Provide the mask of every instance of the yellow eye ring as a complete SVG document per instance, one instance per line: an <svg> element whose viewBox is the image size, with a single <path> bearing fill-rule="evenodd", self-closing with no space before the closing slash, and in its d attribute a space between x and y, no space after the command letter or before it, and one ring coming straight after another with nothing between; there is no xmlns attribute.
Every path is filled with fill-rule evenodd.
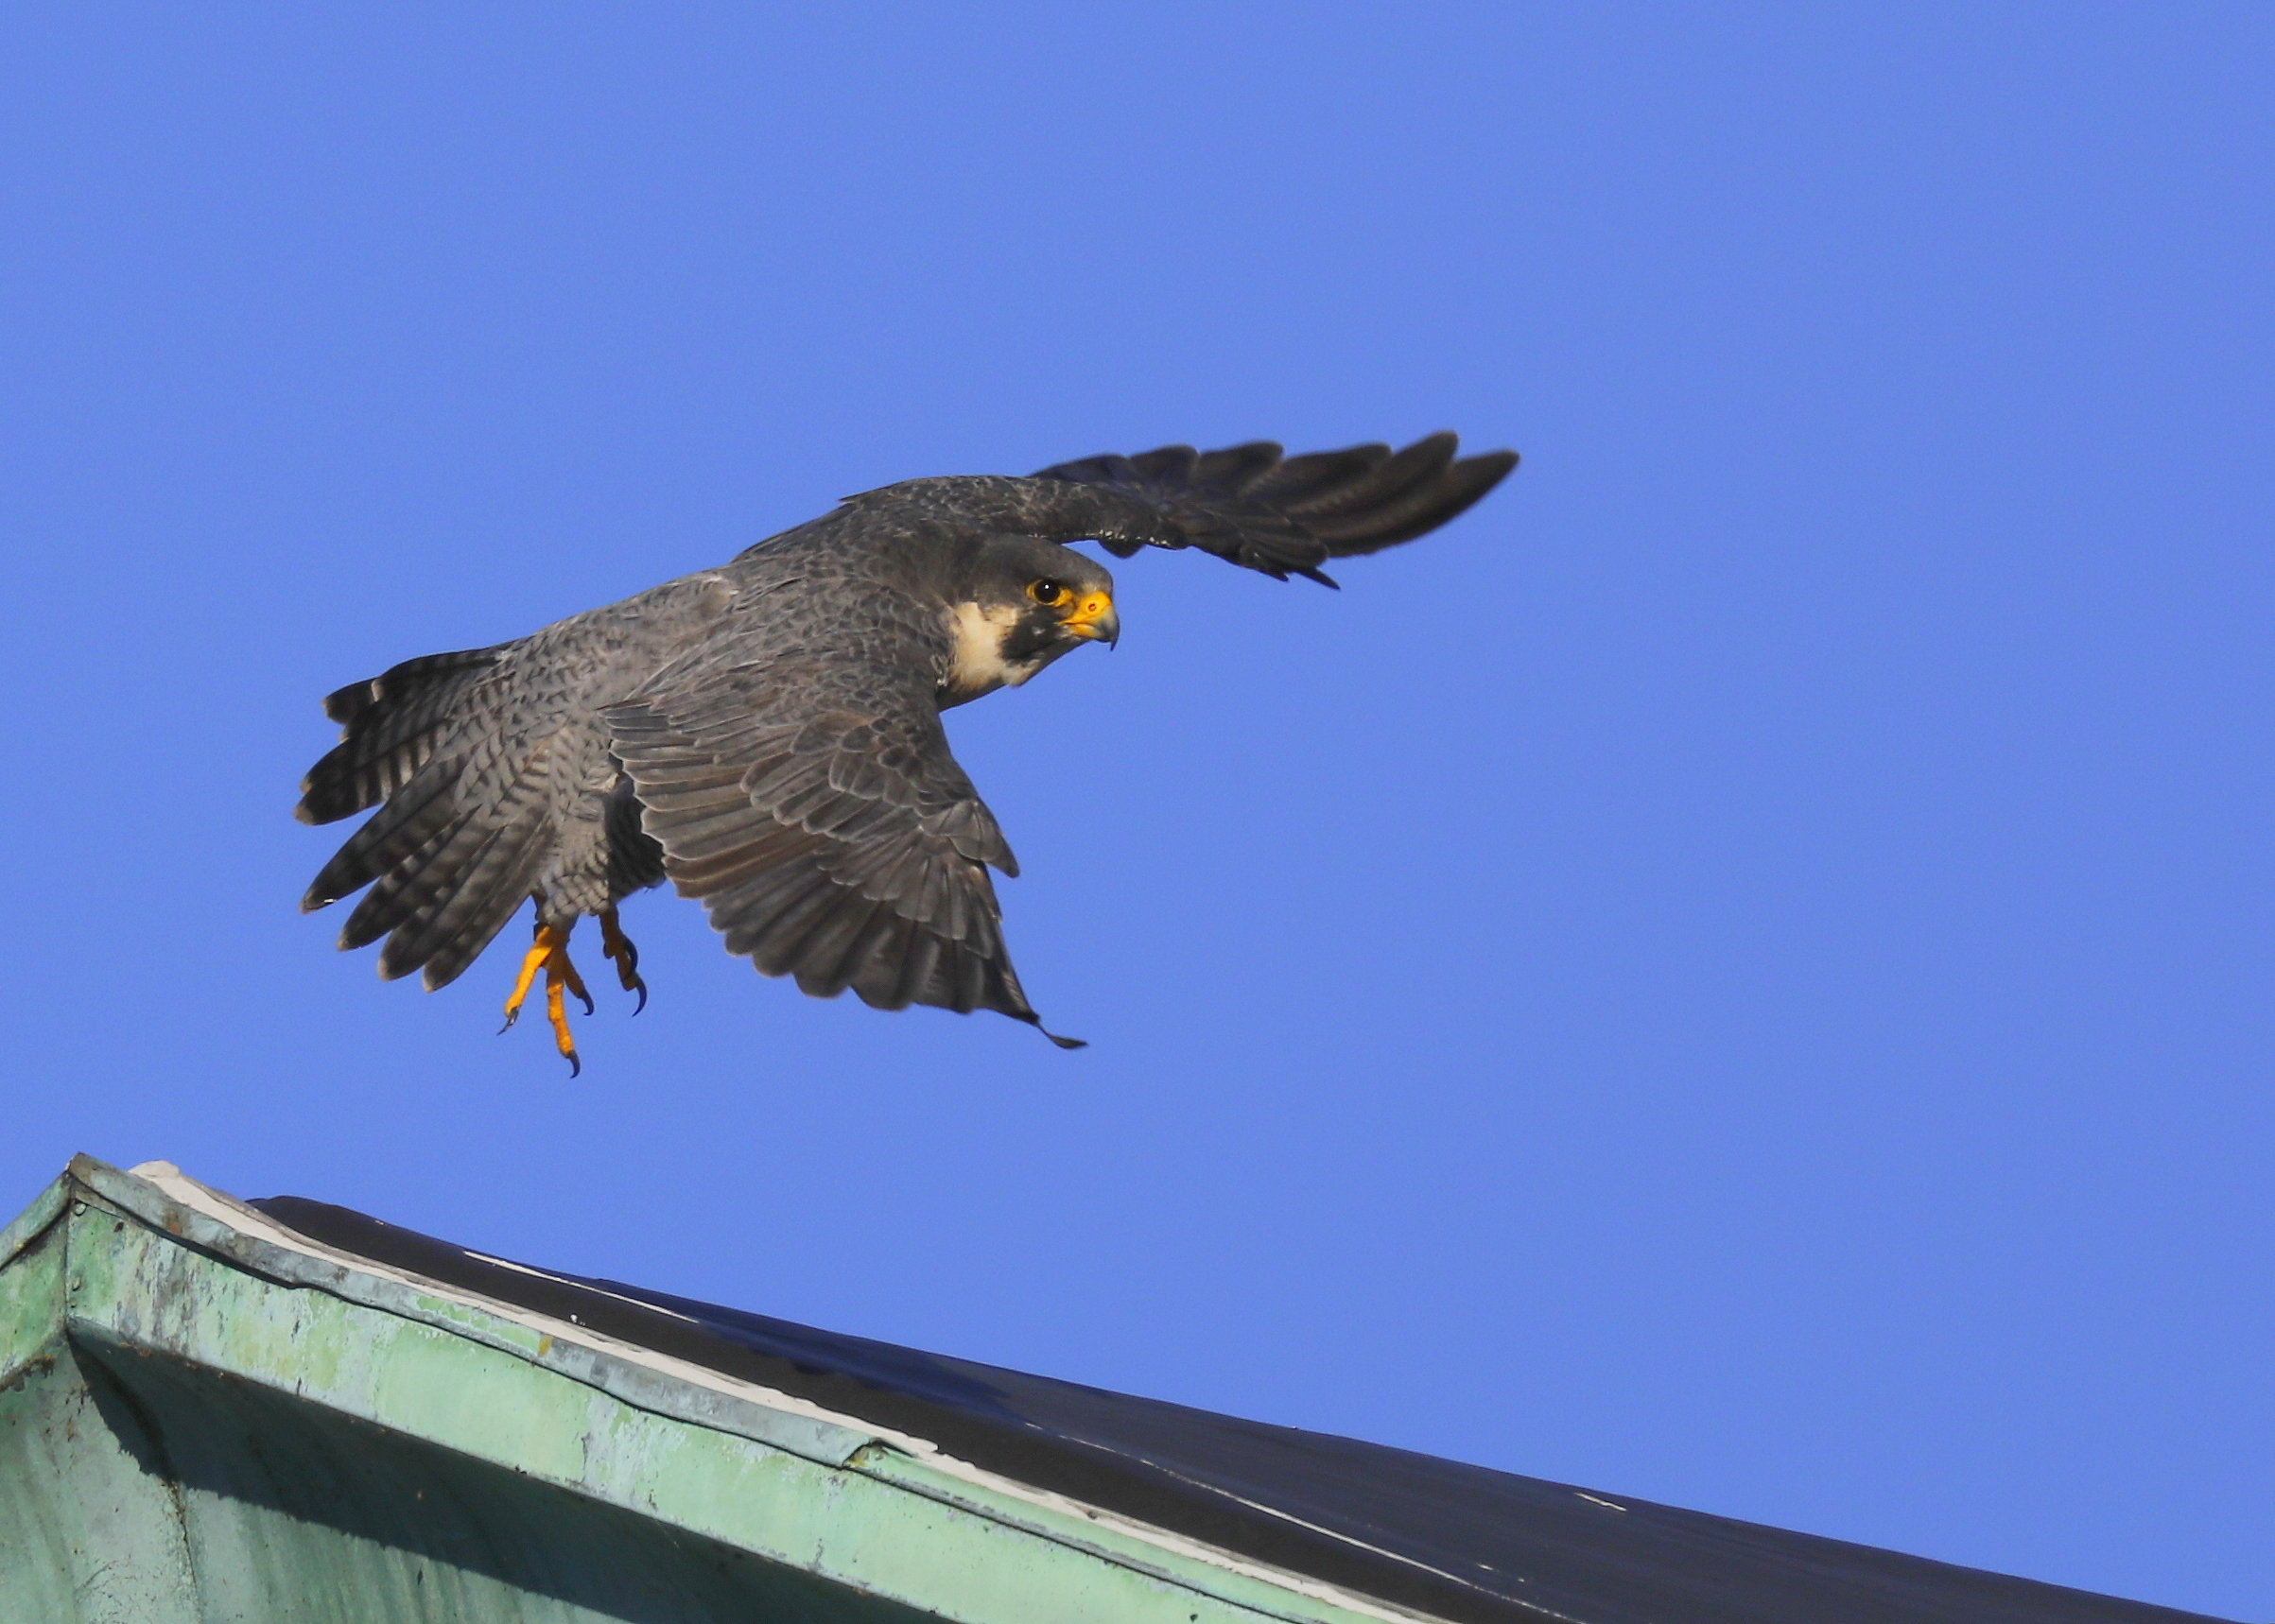
<svg viewBox="0 0 2275 1624"><path fill-rule="evenodd" d="M1031 583L1026 593L1033 602L1042 607L1055 607L1066 601L1068 596L1068 588L1056 581L1045 579Z"/></svg>

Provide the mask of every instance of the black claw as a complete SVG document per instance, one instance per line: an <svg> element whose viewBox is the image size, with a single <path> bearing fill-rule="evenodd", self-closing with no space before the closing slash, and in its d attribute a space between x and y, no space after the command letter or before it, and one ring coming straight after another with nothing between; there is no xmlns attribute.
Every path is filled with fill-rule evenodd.
<svg viewBox="0 0 2275 1624"><path fill-rule="evenodd" d="M582 1067L580 1059L576 1051L571 1050L565 1056L571 1067L571 1076L573 1080L581 1075Z"/></svg>
<svg viewBox="0 0 2275 1624"><path fill-rule="evenodd" d="M596 1004L588 993L579 993L579 996L582 1004L585 1016L590 1017L596 1012Z"/></svg>
<svg viewBox="0 0 2275 1624"><path fill-rule="evenodd" d="M648 991L644 982L636 980L633 990L637 993L637 1002L633 1012L635 1016L643 1011L648 1000Z"/></svg>
<svg viewBox="0 0 2275 1624"><path fill-rule="evenodd" d="M507 1014L504 1022L498 1029L498 1035L502 1035L512 1028L518 1018L518 1010Z"/></svg>

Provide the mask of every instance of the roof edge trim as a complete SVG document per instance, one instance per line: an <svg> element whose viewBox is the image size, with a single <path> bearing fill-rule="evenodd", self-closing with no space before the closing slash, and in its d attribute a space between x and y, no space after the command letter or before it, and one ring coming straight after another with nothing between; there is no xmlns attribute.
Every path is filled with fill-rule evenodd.
<svg viewBox="0 0 2275 1624"><path fill-rule="evenodd" d="M65 1184L73 1181L159 1231L257 1276L429 1324L581 1382L638 1409L743 1437L838 1469L849 1470L1174 1582L1192 1583L1189 1564L1347 1615L1402 1624L1436 1617L989 1471L947 1453L930 1441L831 1411L810 1402L521 1307L325 1245L186 1175L171 1162L149 1161L124 1171L82 1153L55 1186L57 1214L68 1205ZM1275 1610L1279 1617L1311 1624L1316 1614ZM699 1390L709 1401L690 1404L672 1388ZM877 1460L878 1445L902 1458L898 1466Z"/></svg>
<svg viewBox="0 0 2275 1624"><path fill-rule="evenodd" d="M68 1200L74 1173L67 1171L43 1188L27 1207L0 1230L0 1266L4 1266L33 1243L61 1216ZM73 1168L86 1157L74 1158Z"/></svg>

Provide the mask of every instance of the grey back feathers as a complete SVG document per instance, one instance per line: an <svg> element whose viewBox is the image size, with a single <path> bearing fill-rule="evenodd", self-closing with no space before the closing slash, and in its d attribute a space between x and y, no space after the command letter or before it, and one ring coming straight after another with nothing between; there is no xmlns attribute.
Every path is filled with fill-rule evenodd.
<svg viewBox="0 0 2275 1624"><path fill-rule="evenodd" d="M1516 465L1513 453L1457 458L1454 436L1441 433L1397 452L1379 444L1290 458L1266 442L1204 454L1183 447L1062 464L1031 477L966 476L913 480L868 492L706 571L492 648L413 659L330 695L324 707L344 736L304 780L299 817L318 824L379 808L321 871L302 904L310 910L363 890L340 935L343 948L382 941L380 974L444 985L463 971L530 898L541 923L563 928L665 878L702 903L731 951L822 997L850 990L877 1008L990 1009L1039 1027L1006 952L989 869L1016 874L1009 844L948 749L939 711L995 684L967 680L973 628L985 628L1012 682L1110 627L1110 579L1099 564L1054 544L1091 538L1122 558L1145 546L1194 547L1279 579L1422 535L1467 509Z"/></svg>

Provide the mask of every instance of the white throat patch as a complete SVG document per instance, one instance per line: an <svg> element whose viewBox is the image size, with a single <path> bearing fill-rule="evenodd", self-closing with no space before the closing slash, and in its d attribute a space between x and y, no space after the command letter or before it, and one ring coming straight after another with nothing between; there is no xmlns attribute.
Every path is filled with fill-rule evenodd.
<svg viewBox="0 0 2275 1624"><path fill-rule="evenodd" d="M1001 605L990 610L969 602L954 606L947 617L953 648L943 683L947 703L962 703L1005 686L1018 686L1049 662L1039 658L1016 664L1004 661L1000 647L1022 613L1016 605Z"/></svg>

